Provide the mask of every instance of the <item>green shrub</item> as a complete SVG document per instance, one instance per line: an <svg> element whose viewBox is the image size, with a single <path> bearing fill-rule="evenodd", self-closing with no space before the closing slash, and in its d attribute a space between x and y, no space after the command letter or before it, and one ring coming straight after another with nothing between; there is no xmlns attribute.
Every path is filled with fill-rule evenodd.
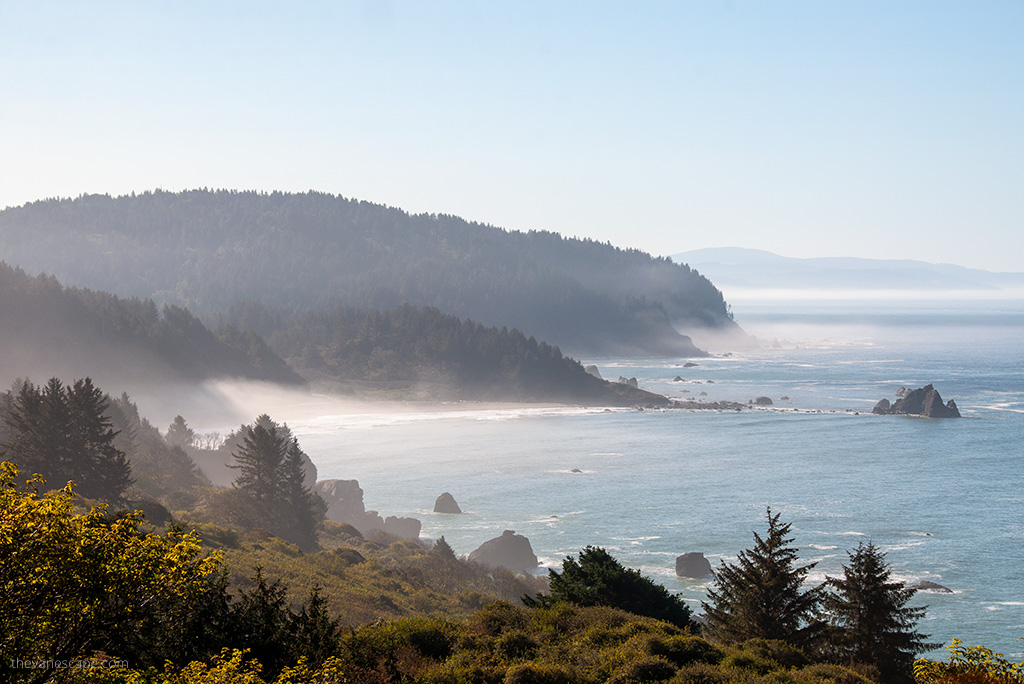
<svg viewBox="0 0 1024 684"><path fill-rule="evenodd" d="M708 663L694 663L681 667L673 678L669 680L669 684L724 684L730 681L730 675L723 669Z"/></svg>
<svg viewBox="0 0 1024 684"><path fill-rule="evenodd" d="M660 656L642 656L628 663L617 671L612 677L607 680L608 684L638 684L650 682L663 682L673 677L677 670L668 660Z"/></svg>
<svg viewBox="0 0 1024 684"><path fill-rule="evenodd" d="M817 663L792 672L793 684L872 684L879 679L870 678L858 673L851 669L833 664Z"/></svg>
<svg viewBox="0 0 1024 684"><path fill-rule="evenodd" d="M497 601L486 606L477 613L471 621L472 628L484 634L492 636L497 636L511 628L525 629L529 622L529 615L526 610L504 601Z"/></svg>
<svg viewBox="0 0 1024 684"><path fill-rule="evenodd" d="M547 664L529 663L522 663L508 668L502 684L570 684L573 680L571 676L559 666Z"/></svg>
<svg viewBox="0 0 1024 684"><path fill-rule="evenodd" d="M691 636L672 636L667 638L655 637L650 637L648 641L648 649L651 654L663 656L677 666L698 663L717 664L725 657L725 653L718 647L699 637Z"/></svg>
<svg viewBox="0 0 1024 684"><path fill-rule="evenodd" d="M501 635L495 645L496 654L509 661L533 658L538 649L538 644L535 638L523 630L517 629L512 629Z"/></svg>

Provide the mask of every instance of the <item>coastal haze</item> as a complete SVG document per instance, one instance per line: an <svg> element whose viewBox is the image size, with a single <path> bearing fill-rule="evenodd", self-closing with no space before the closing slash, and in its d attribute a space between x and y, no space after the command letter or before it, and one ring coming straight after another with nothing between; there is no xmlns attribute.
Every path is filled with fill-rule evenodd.
<svg viewBox="0 0 1024 684"><path fill-rule="evenodd" d="M1024 5L1005 1L967 8L932 3L768 6L750 2L489 6L471 3L303 2L286 6L86 5L60 1L0 6L0 248L0 458L24 464L3 495L14 498L35 471L57 490L72 479L85 500L143 513L160 534L193 528L225 574L223 587L209 579L201 599L224 609L211 620L158 601L145 627L131 610L94 630L73 652L125 655L132 667L182 665L256 642L245 621L259 567L288 594L273 610L289 626L317 617L352 681L443 681L486 671L495 682L545 671L578 682L635 681L642 666L683 678L686 665L667 658L689 638L733 669L753 656L710 626L698 637L622 635L670 628L611 613L577 613L591 640L619 650L566 663L531 661L564 635L527 635L519 610L586 610L540 605L564 597L554 577L599 546L661 598L627 605L649 619L651 603L706 621L710 595L777 513L807 574L800 590L825 586L871 543L896 581L923 588L909 600L926 657L941 662L954 638L1024 660L1024 366L1023 95L1005 84L1024 82ZM338 629L354 630L347 648L424 636L440 651L342 652ZM897 400L924 388L951 418L885 414ZM310 639L278 636L266 681L304 657ZM469 563L502 540L527 547L523 565ZM703 554L720 576L684 577L675 571L681 554ZM840 642L812 645L826 668L886 664L834 656ZM23 655L51 659L59 652L57 635ZM68 597L38 615L84 614ZM19 555L18 566L48 572L58 566ZM55 586L72 574L59 568L39 582ZM604 633L587 621L622 620ZM33 551L11 541L10 557Z"/></svg>

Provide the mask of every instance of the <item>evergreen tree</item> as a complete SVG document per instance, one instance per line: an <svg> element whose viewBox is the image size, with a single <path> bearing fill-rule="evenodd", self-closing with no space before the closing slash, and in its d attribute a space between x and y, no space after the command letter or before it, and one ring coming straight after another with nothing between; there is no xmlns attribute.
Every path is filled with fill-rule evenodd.
<svg viewBox="0 0 1024 684"><path fill-rule="evenodd" d="M235 511L235 517L240 520L255 520L260 527L309 551L316 549L318 532L323 526L326 510L325 502L305 484L305 465L307 458L286 426L279 426L264 414L259 417L253 426L243 426L241 443L232 451L236 464L230 467L240 470L233 486L244 494L245 510Z"/></svg>
<svg viewBox="0 0 1024 684"><path fill-rule="evenodd" d="M664 587L645 577L637 570L624 567L603 548L588 546L579 555L578 561L570 556L563 561L561 573L550 569L550 595L540 595L534 599L527 599L523 602L532 606L545 606L560 602L569 602L581 606L609 606L637 614L667 621L681 627L694 626L690 611L681 598L672 594Z"/></svg>
<svg viewBox="0 0 1024 684"><path fill-rule="evenodd" d="M240 471L234 483L235 487L243 490L257 502L265 507L267 513L276 513L268 507L278 499L278 492L285 465L288 443L278 432L275 426L265 427L258 421L253 427L246 426L241 446L233 454L236 464L231 467Z"/></svg>
<svg viewBox="0 0 1024 684"><path fill-rule="evenodd" d="M340 655L340 642L338 636L340 618L332 619L327 609L326 601L320 594L320 585L314 585L306 604L295 617L293 624L293 630L295 637L295 648L291 659L295 661L304 656L312 666L319 667L330 657Z"/></svg>
<svg viewBox="0 0 1024 684"><path fill-rule="evenodd" d="M906 605L917 590L893 580L884 554L871 543L861 542L856 550L849 554L850 564L844 567L844 577L828 579L826 584L832 591L825 595L824 601L830 624L829 642L835 658L841 662L871 665L877 668L882 680L886 682L913 682L914 654L939 647L924 641L928 636L916 632L914 628L925 612L924 607L910 607Z"/></svg>
<svg viewBox="0 0 1024 684"><path fill-rule="evenodd" d="M235 628L236 647L250 649L252 657L258 659L269 679L275 678L280 671L292 663L291 653L295 647L294 616L286 597L286 589L279 579L269 584L257 565L255 575L252 579L255 585L250 591L241 593L240 601L233 613Z"/></svg>
<svg viewBox="0 0 1024 684"><path fill-rule="evenodd" d="M114 430L108 412L111 403L89 378L78 380L70 387L65 387L59 379L51 378L43 388L26 381L20 387L6 415L8 438L0 450L4 457L18 463L25 475L39 474L52 485L58 487L70 481L76 482L78 493L86 497L118 502L131 482L130 469L124 453L114 445L118 432Z"/></svg>
<svg viewBox="0 0 1024 684"><path fill-rule="evenodd" d="M281 519L287 526L285 536L305 550L314 550L317 545L317 534L323 528L327 506L321 497L305 485L305 455L299 447L297 438L293 438L288 444L284 463L279 505Z"/></svg>
<svg viewBox="0 0 1024 684"><path fill-rule="evenodd" d="M176 415L168 429L165 438L169 445L183 448L192 447L195 439L195 434L181 415Z"/></svg>
<svg viewBox="0 0 1024 684"><path fill-rule="evenodd" d="M822 592L821 588L802 590L802 584L814 564L796 567L797 549L791 547L790 524L779 524L779 514L772 515L770 507L767 511L768 534L763 538L754 532L755 547L740 552L736 565L723 563L715 573L715 588L708 591L709 602L702 603L707 617L707 627L713 637L728 644L755 638L783 640L797 647L811 646L820 630L817 614Z"/></svg>

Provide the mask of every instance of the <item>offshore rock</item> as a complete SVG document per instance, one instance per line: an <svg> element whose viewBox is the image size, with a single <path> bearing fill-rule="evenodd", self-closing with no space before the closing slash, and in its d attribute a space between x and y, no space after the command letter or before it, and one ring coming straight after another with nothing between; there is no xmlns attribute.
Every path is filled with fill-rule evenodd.
<svg viewBox="0 0 1024 684"><path fill-rule="evenodd" d="M603 379L601 375L597 366L595 365L589 365L585 367L585 372L599 379Z"/></svg>
<svg viewBox="0 0 1024 684"><path fill-rule="evenodd" d="M699 552L691 552L680 555L676 558L675 571L677 576L689 578L701 578L713 574L713 570L710 563L703 553Z"/></svg>
<svg viewBox="0 0 1024 684"><path fill-rule="evenodd" d="M773 405L773 401L769 397L765 396L760 396L756 398L750 403L761 406L769 406Z"/></svg>
<svg viewBox="0 0 1024 684"><path fill-rule="evenodd" d="M528 539L524 536L515 534L514 530L505 530L501 536L485 542L469 555L469 561L493 568L503 568L520 573L525 573L538 567L538 560Z"/></svg>
<svg viewBox="0 0 1024 684"><path fill-rule="evenodd" d="M356 480L331 480L317 481L314 489L327 504L326 518L332 521L350 524L358 530L364 537L369 538L379 532L405 539L418 540L422 524L416 519L390 516L385 519L375 511L366 511L363 500L363 491Z"/></svg>
<svg viewBox="0 0 1024 684"><path fill-rule="evenodd" d="M943 404L941 397L931 384L921 388L907 392L904 396L892 404L886 399L879 400L871 412L880 415L916 415L934 418L959 418L961 415L954 401Z"/></svg>
<svg viewBox="0 0 1024 684"><path fill-rule="evenodd" d="M446 492L438 496L435 502L433 512L447 514L460 514L463 512L452 495Z"/></svg>

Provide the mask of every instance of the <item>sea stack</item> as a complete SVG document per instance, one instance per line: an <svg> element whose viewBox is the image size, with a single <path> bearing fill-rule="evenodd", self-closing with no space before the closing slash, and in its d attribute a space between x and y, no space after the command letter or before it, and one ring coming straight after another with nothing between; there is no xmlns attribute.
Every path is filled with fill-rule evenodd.
<svg viewBox="0 0 1024 684"><path fill-rule="evenodd" d="M445 514L460 514L463 512L452 495L446 492L438 496L435 502L433 512Z"/></svg>
<svg viewBox="0 0 1024 684"><path fill-rule="evenodd" d="M893 404L886 399L879 400L871 412L880 415L915 415L933 418L959 418L961 415L955 402L951 400L943 405L941 397L930 383L923 388L908 391Z"/></svg>
<svg viewBox="0 0 1024 684"><path fill-rule="evenodd" d="M710 563L703 553L699 552L691 552L680 555L676 559L675 571L677 576L688 578L701 578L713 574L713 570Z"/></svg>

